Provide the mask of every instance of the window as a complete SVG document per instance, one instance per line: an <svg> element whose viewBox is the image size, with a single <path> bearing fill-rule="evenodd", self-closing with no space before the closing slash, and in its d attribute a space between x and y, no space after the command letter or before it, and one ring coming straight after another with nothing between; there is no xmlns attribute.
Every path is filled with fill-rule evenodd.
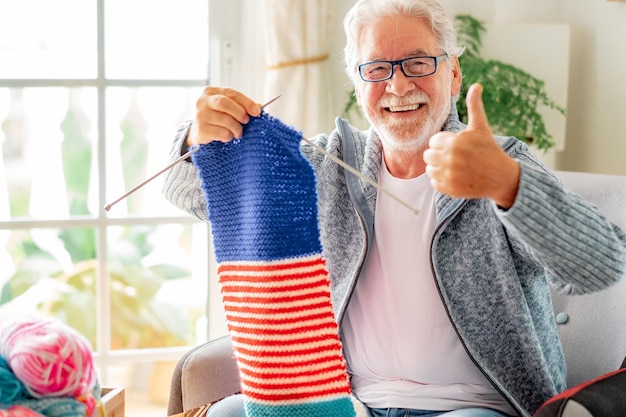
<svg viewBox="0 0 626 417"><path fill-rule="evenodd" d="M163 409L168 394L172 363L193 345L206 340L207 283L209 242L207 226L179 211L162 197L159 178L105 211L103 207L166 165L168 151L177 126L192 115L194 102L209 79L209 2L198 0L0 0L0 322L12 315L35 312L57 317L83 333L93 345L101 384L126 387L127 414L142 414L133 404L142 402ZM165 363L164 377L154 374Z"/></svg>

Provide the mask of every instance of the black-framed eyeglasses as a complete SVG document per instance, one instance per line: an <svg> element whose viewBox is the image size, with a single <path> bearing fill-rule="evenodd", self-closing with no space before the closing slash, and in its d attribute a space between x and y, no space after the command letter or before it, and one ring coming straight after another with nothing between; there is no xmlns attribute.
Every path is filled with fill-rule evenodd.
<svg viewBox="0 0 626 417"><path fill-rule="evenodd" d="M365 82L377 82L386 80L392 78L395 66L399 64L403 73L406 77L422 77L431 75L436 72L439 62L448 57L448 53L438 56L421 56L392 61L374 61L363 63L358 66L359 75Z"/></svg>

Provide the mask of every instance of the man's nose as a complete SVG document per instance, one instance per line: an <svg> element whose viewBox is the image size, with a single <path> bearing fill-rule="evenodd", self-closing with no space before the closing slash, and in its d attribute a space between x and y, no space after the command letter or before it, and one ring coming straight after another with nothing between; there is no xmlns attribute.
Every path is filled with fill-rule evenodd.
<svg viewBox="0 0 626 417"><path fill-rule="evenodd" d="M416 88L414 78L405 76L403 72L400 64L396 64L391 78L387 80L386 91L397 96L404 96L408 92Z"/></svg>

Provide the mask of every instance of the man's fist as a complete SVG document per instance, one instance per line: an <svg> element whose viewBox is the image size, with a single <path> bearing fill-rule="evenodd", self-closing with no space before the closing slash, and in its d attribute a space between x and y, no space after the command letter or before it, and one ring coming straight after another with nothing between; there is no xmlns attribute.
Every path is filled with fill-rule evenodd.
<svg viewBox="0 0 626 417"><path fill-rule="evenodd" d="M503 151L493 137L482 102L482 86L474 83L470 88L467 95L468 124L466 130L454 133L443 131L432 136L423 157L426 164L426 171L434 188L438 191L456 198L490 198L503 208L510 208L515 200L519 180L520 170L518 163Z"/></svg>
<svg viewBox="0 0 626 417"><path fill-rule="evenodd" d="M251 116L258 116L261 111L260 105L245 95L233 89L216 87L206 87L196 102L196 116L191 126L187 142L188 146L215 141L227 142L235 138L240 138L243 131L242 125L248 123Z"/></svg>

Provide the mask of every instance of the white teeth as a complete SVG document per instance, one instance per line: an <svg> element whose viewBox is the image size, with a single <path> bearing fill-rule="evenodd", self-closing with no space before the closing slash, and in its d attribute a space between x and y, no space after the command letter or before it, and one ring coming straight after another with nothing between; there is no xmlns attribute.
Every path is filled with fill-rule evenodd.
<svg viewBox="0 0 626 417"><path fill-rule="evenodd" d="M414 105L398 106L389 107L389 110L392 112L411 111L419 109L420 105L418 104L412 104Z"/></svg>

